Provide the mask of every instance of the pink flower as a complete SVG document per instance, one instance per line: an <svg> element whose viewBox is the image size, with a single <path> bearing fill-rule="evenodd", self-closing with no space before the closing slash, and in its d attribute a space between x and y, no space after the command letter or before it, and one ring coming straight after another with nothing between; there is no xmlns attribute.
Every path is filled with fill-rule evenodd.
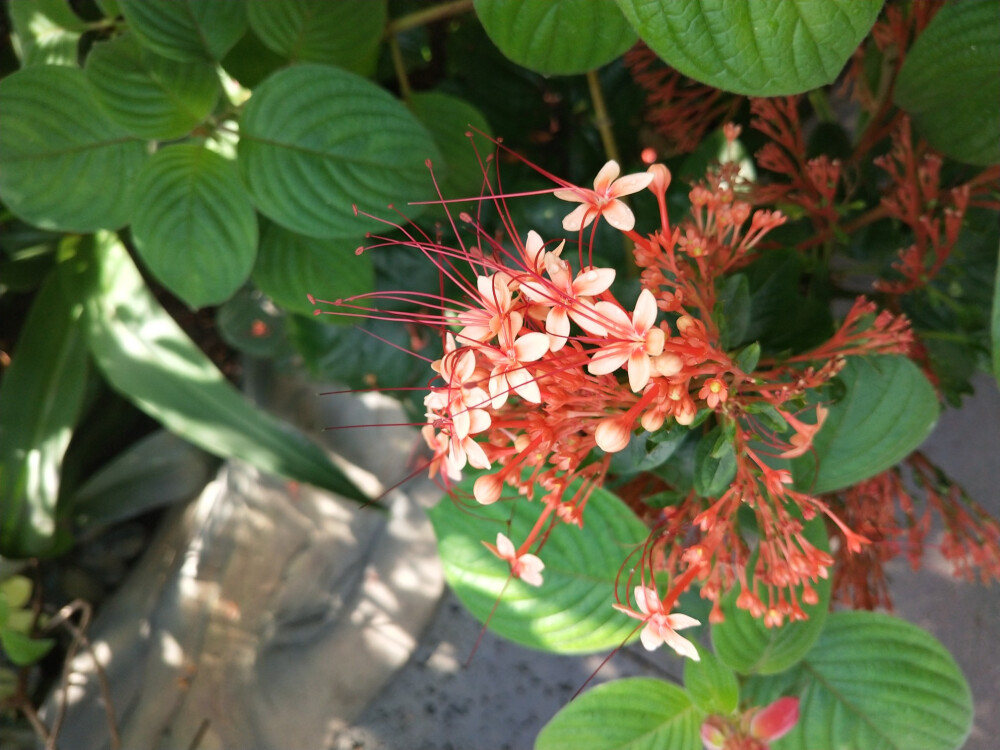
<svg viewBox="0 0 1000 750"><path fill-rule="evenodd" d="M720 403L724 403L728 397L728 389L724 381L718 378L709 378L704 384L699 392L698 397L705 400L708 408L715 409Z"/></svg>
<svg viewBox="0 0 1000 750"><path fill-rule="evenodd" d="M579 231L588 226L599 216L603 216L610 225L622 231L631 231L636 223L633 213L619 197L639 192L652 182L654 175L649 173L635 173L619 178L620 168L616 161L612 160L606 163L595 178L593 190L576 187L554 191L554 196L563 200L582 203L563 219L563 228L568 231Z"/></svg>
<svg viewBox="0 0 1000 750"><path fill-rule="evenodd" d="M558 257L562 246L544 256L544 265L550 281L540 280L521 281L521 289L527 299L532 303L549 307L545 327L550 339L550 347L553 352L559 351L570 337L570 317L583 327L589 327L591 333L601 333L593 329L600 327L594 307L587 298L601 294L609 288L615 279L616 272L612 269L591 267L583 270L574 278L570 264Z"/></svg>
<svg viewBox="0 0 1000 750"><path fill-rule="evenodd" d="M525 400L532 403L541 403L541 392L531 372L525 367L524 363L538 361L549 351L549 338L545 333L531 332L517 337L523 324L523 319L519 313L511 313L507 321L501 327L498 333L498 343L496 347L485 347L480 351L495 364L488 380L493 409L500 409L506 402L508 394L512 391Z"/></svg>
<svg viewBox="0 0 1000 750"><path fill-rule="evenodd" d="M646 649L652 651L665 643L681 655L696 661L701 661L695 644L676 633L678 630L700 625L700 621L682 613L672 614L665 610L662 602L655 590L645 586L636 586L634 593L639 613L626 606L615 603L614 607L634 618L643 620L645 624L639 639Z"/></svg>
<svg viewBox="0 0 1000 750"><path fill-rule="evenodd" d="M502 271L489 276L478 276L476 280L479 297L475 306L458 314L458 320L464 327L459 336L463 342L473 341L486 342L496 336L504 321L511 311L513 299L509 285L512 280L510 276Z"/></svg>
<svg viewBox="0 0 1000 750"><path fill-rule="evenodd" d="M485 546L499 558L509 563L512 576L519 579L532 586L541 586L543 582L542 573L545 565L536 555L528 553L518 555L512 541L502 533L497 533L496 546L483 542Z"/></svg>
<svg viewBox="0 0 1000 750"><path fill-rule="evenodd" d="M600 324L605 325L610 342L599 346L592 356L588 369L592 374L598 375L611 373L626 363L630 387L633 392L640 392L648 382L652 371L651 357L656 357L662 353L665 341L665 333L655 325L657 310L655 298L648 289L642 289L630 321L626 312L612 302L600 301L594 307L602 319Z"/></svg>

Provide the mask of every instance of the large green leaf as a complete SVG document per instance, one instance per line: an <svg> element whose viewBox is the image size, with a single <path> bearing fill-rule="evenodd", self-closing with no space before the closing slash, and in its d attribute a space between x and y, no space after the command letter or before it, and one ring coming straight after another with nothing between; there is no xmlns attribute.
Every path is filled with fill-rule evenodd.
<svg viewBox="0 0 1000 750"><path fill-rule="evenodd" d="M96 44L87 58L85 71L99 101L111 118L134 135L151 139L173 139L185 135L206 118L216 103L220 89L219 79L214 66L206 60L183 62L164 57L141 47L130 33L108 41Z"/></svg>
<svg viewBox="0 0 1000 750"><path fill-rule="evenodd" d="M745 686L745 696L755 705L765 705L783 695L793 693L801 696L799 721L788 736L773 744L774 750L858 750L956 750L962 746L972 726L972 698L969 686L953 658L933 636L913 625L885 614L859 611L832 614L812 651L792 670L767 679L751 678Z"/></svg>
<svg viewBox="0 0 1000 750"><path fill-rule="evenodd" d="M24 68L36 65L76 65L78 60L78 44L85 25L70 9L67 3L61 4L55 0L10 0L9 9L12 31L11 40Z"/></svg>
<svg viewBox="0 0 1000 750"><path fill-rule="evenodd" d="M732 591L723 601L724 622L711 625L712 643L719 658L732 669L744 674L771 674L788 669L808 653L819 636L827 619L831 589L831 578L820 579L813 584L819 600L815 605L801 604L808 620L794 622L787 619L781 627L766 628L760 618L755 618L747 611L736 607L737 590ZM803 536L820 550L829 551L829 545L823 519L818 516L804 525ZM759 588L757 592L766 603L769 595ZM753 571L756 558L756 552L747 567Z"/></svg>
<svg viewBox="0 0 1000 750"><path fill-rule="evenodd" d="M424 162L427 158L437 161L441 157L428 132L403 105L382 88L354 74L326 65L302 64L276 72L257 88L242 114L238 162L259 210L280 224L296 232L320 238L357 236L379 223L354 216L353 205L368 211L384 211L387 202L428 198L431 184Z"/></svg>
<svg viewBox="0 0 1000 750"><path fill-rule="evenodd" d="M796 485L804 491L823 493L839 489L875 475L899 462L920 445L932 430L939 412L938 400L933 387L915 364L903 355L871 357L851 357L839 377L847 389L845 397L830 406L826 420L813 442L815 455L807 454L791 462Z"/></svg>
<svg viewBox="0 0 1000 750"><path fill-rule="evenodd" d="M458 198L479 196L483 186L483 168L467 134L471 134L470 126L476 130L489 135L491 131L488 123L480 111L463 99L440 92L413 93L409 102L410 108L423 125L427 128L444 159L446 170L438 183L444 198ZM485 152L492 153L492 143Z"/></svg>
<svg viewBox="0 0 1000 750"><path fill-rule="evenodd" d="M97 528L137 516L157 507L188 500L196 496L211 479L218 465L218 460L188 442L165 430L158 430L131 445L98 471L73 493L69 503L74 523L84 530Z"/></svg>
<svg viewBox="0 0 1000 750"><path fill-rule="evenodd" d="M793 2L748 2L744 0L705 0L682 2L671 0L615 0L645 43L662 59L689 77L718 88L752 96L775 96L799 93L833 82L851 55L874 23L884 0L797 0Z"/></svg>
<svg viewBox="0 0 1000 750"><path fill-rule="evenodd" d="M918 130L934 147L959 160L981 165L1000 163L1000 72L1000 0L963 0L958 2L945 3L908 52L894 90L894 101L909 114Z"/></svg>
<svg viewBox="0 0 1000 750"><path fill-rule="evenodd" d="M83 288L65 282L67 263L63 263L44 283L35 298L21 334L10 365L0 383L0 554L6 557L42 556L52 550L56 532L56 503L59 494L62 462L81 408L88 376L86 343L80 327Z"/></svg>
<svg viewBox="0 0 1000 750"><path fill-rule="evenodd" d="M474 7L489 37L507 57L520 65L543 74L569 75L589 72L619 57L636 42L636 34L611 0L474 0Z"/></svg>
<svg viewBox="0 0 1000 750"><path fill-rule="evenodd" d="M145 156L144 145L110 120L97 103L82 70L60 66L39 66L21 70L0 81L0 198L13 213L31 223L44 228L86 232L102 228L117 228L127 223L132 205L132 191L128 189Z"/></svg>
<svg viewBox="0 0 1000 750"><path fill-rule="evenodd" d="M595 687L568 704L547 723L536 739L535 750L660 750L702 750L699 732L705 714L694 706L686 692L675 685L656 679L640 677L618 680Z"/></svg>
<svg viewBox="0 0 1000 750"><path fill-rule="evenodd" d="M165 57L183 61L203 59L220 60L242 35L247 27L245 3L231 0L118 0L119 8L132 30L144 46Z"/></svg>
<svg viewBox="0 0 1000 750"><path fill-rule="evenodd" d="M460 507L446 497L430 512L447 581L468 610L484 623L491 616L489 627L503 637L529 647L560 653L586 653L616 647L629 638L638 623L612 608L616 579L626 556L647 537L648 531L623 502L607 491L596 489L586 505L583 528L560 524L552 531L540 555L545 564L543 585L535 588L517 579L509 580L509 566L490 552L481 542L494 543L498 532L506 533L517 545L526 538L544 503L519 499L515 508L502 500L490 506ZM460 485L460 494L471 493L471 481Z"/></svg>
<svg viewBox="0 0 1000 750"><path fill-rule="evenodd" d="M319 62L334 65L365 75L372 74L387 18L386 0L284 0L277 2L270 0L248 0L248 19L251 28L267 47L294 62Z"/></svg>
<svg viewBox="0 0 1000 750"><path fill-rule="evenodd" d="M133 237L140 255L154 276L185 302L195 308L224 301L249 278L256 257L257 235L257 214L234 165L220 155L201 146L177 145L166 147L153 156L141 172L135 190L137 204L132 226Z"/></svg>
<svg viewBox="0 0 1000 750"><path fill-rule="evenodd" d="M277 303L289 310L308 315L313 314L314 305L306 297L310 293L320 298L331 300L369 292L374 289L374 269L370 256L366 254L356 255L355 250L363 241L362 237L324 240L300 235L271 223L263 232L257 260L252 276L254 283ZM351 319L334 316L321 316L325 322L345 322Z"/></svg>
<svg viewBox="0 0 1000 750"><path fill-rule="evenodd" d="M366 498L330 460L321 448L290 426L257 409L231 385L155 300L123 246L110 235L100 234L96 267L101 293L89 299L87 319L91 349L100 368L112 387L170 430L217 456L243 459L268 472L322 487L360 501Z"/></svg>
<svg viewBox="0 0 1000 750"><path fill-rule="evenodd" d="M699 649L700 660L685 659L683 677L684 685L695 705L710 714L729 714L737 709L739 702L739 685L734 672L712 653L705 649Z"/></svg>

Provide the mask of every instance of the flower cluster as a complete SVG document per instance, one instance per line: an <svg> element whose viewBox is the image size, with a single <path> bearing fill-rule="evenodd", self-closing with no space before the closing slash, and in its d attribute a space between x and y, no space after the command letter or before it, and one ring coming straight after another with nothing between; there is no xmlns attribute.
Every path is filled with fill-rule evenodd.
<svg viewBox="0 0 1000 750"><path fill-rule="evenodd" d="M456 228L457 248L414 228L392 224L405 238L376 236L366 249L402 244L422 252L459 292L458 299L412 292L374 293L336 302L336 314L384 317L438 329L444 341L443 355L430 365L437 376L425 398L426 420L421 432L432 453L429 471L449 485L468 467L482 471L473 488L474 501L488 506L506 497L525 497L544 505L532 531L518 544L502 534L488 547L524 583L541 586L543 564L537 555L555 524L582 525L588 497L606 476L611 455L626 448L634 432L681 429L712 415L723 426L736 466L734 479L718 499L690 496L661 518L642 554L643 584L635 587L635 605L618 599L615 606L643 622L642 642L650 649L664 643L694 659L698 651L674 631L698 623L685 615L669 613L682 592L696 582L713 603L712 620L720 620L719 598L736 585L742 590L737 604L772 624L805 616L798 601L816 601L811 583L826 575L833 558L807 541L802 524L819 511L840 522L820 500L791 489L789 471L772 468L769 460L806 455L827 413L823 406L806 407L805 394L832 379L850 353L904 351L909 341L905 321L885 315L872 321L871 304L860 299L836 334L819 349L772 362L727 351L716 310L718 279L753 260L763 237L786 220L780 212L751 209L734 165L720 167L690 191L691 216L675 227L669 221L665 195L672 179L668 168L656 163L645 172L623 176L613 160L600 169L592 189L557 181L553 197L580 204L564 218L563 229L576 234L576 258L566 258L567 239L547 240L533 230L521 235L505 210L508 195L490 192L506 230L506 242L465 212L458 217L474 233L476 244L465 243ZM586 253L602 220L631 240L642 287L634 303L626 304L615 293L616 270L594 266ZM626 198L648 189L659 206L659 226L651 233L639 234ZM757 568L748 572L750 554L735 518L741 505L753 509L761 535ZM383 311L375 306L380 297L417 304L418 311ZM658 594L657 574L670 579L664 596ZM852 549L864 541L843 527Z"/></svg>

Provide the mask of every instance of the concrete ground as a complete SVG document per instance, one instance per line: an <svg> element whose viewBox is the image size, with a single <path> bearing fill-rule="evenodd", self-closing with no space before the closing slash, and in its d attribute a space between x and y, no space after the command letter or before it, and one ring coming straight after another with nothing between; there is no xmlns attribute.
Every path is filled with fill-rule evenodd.
<svg viewBox="0 0 1000 750"><path fill-rule="evenodd" d="M536 653L505 642L487 633L469 664L465 666L481 628L449 591L408 664L388 684L350 728L337 736L335 750L521 750L531 748L538 731L571 697L597 667L603 657L573 658ZM891 565L892 588L897 614L929 630L947 647L962 668L972 688L975 704L975 725L965 750L996 750L1000 729L1000 660L996 657L1000 634L1000 588L953 580L940 556L930 554L921 570L913 573L905 563ZM967 400L962 410L946 412L924 450L994 514L1000 517L1000 494L994 474L1000 441L1000 393L991 379L980 378L976 396ZM628 649L618 654L598 675L599 681L634 675L678 676L681 663L657 652L655 662L641 650Z"/></svg>

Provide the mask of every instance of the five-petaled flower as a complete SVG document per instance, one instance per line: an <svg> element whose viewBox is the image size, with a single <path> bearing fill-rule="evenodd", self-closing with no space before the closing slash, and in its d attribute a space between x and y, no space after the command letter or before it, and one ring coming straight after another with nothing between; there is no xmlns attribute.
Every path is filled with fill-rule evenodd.
<svg viewBox="0 0 1000 750"><path fill-rule="evenodd" d="M617 609L633 617L644 621L644 626L639 638L645 648L651 651L657 649L661 644L665 643L681 655L696 661L700 660L697 648L692 642L681 636L675 631L699 625L700 621L682 613L670 614L654 588L643 586L636 586L634 593L639 612L620 604L612 605Z"/></svg>
<svg viewBox="0 0 1000 750"><path fill-rule="evenodd" d="M542 573L545 565L536 555L529 553L518 555L512 541L502 533L498 533L495 546L486 542L482 543L495 555L509 564L512 576L519 579L532 586L541 586L543 582Z"/></svg>
<svg viewBox="0 0 1000 750"><path fill-rule="evenodd" d="M619 178L620 168L616 161L609 160L595 178L593 190L576 187L554 191L554 196L564 200L582 204L563 219L563 228L569 231L579 231L588 226L601 215L612 226L622 231L629 231L634 228L635 220L633 213L620 198L641 191L652 182L654 175L648 172L631 174Z"/></svg>

